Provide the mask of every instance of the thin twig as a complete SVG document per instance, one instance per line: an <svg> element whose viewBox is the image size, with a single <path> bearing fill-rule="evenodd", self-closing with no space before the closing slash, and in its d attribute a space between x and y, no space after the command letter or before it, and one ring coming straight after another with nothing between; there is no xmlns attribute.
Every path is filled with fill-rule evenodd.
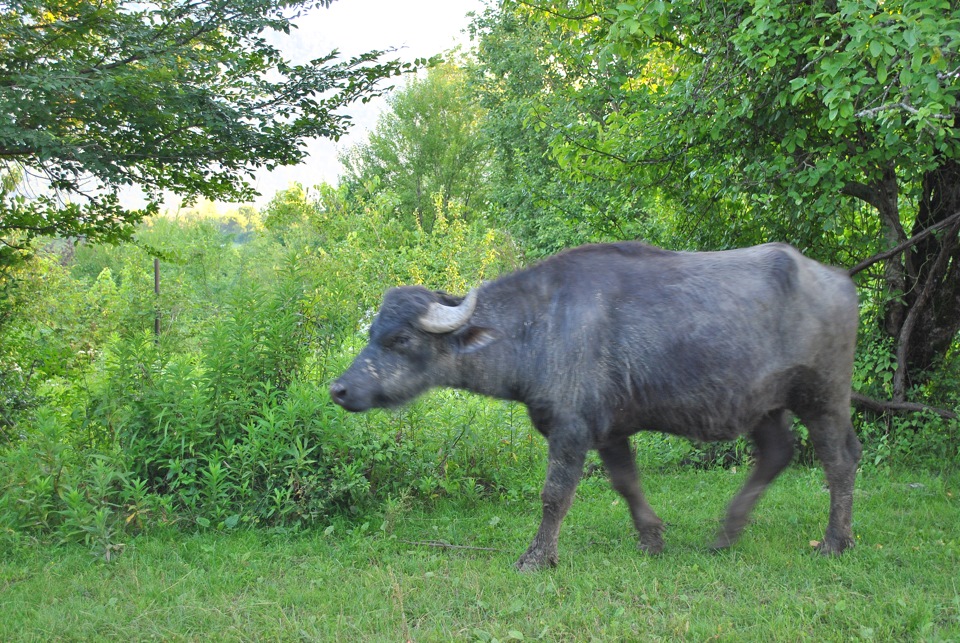
<svg viewBox="0 0 960 643"><path fill-rule="evenodd" d="M868 118L873 117L881 112L893 109L901 109L915 115L920 111L905 101L900 102L881 105L877 107L863 110L854 114L858 118ZM929 117L934 119L947 120L955 118L952 114L930 114Z"/></svg>
<svg viewBox="0 0 960 643"><path fill-rule="evenodd" d="M495 548L458 545L456 545L442 541L415 541L401 540L400 542L407 544L419 546L435 547L443 549L464 550L501 552L504 550Z"/></svg>
<svg viewBox="0 0 960 643"><path fill-rule="evenodd" d="M556 16L561 19L572 21L584 21L593 18L598 18L608 23L613 22L599 13L594 12L578 15L565 14L546 6L542 6L538 4L524 0L518 0L517 3L531 9Z"/></svg>

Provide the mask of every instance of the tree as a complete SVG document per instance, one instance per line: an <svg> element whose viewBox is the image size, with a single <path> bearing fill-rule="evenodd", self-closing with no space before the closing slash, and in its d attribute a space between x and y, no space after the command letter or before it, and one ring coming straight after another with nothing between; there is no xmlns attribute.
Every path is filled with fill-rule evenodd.
<svg viewBox="0 0 960 643"><path fill-rule="evenodd" d="M582 242L639 236L641 226L646 237L651 239L650 226L640 222L649 199L629 180L611 179L585 171L571 175L567 157L552 153L552 142L563 132L577 126L583 114L603 112L608 100L606 93L587 90L597 84L588 67L568 64L572 58L564 54L562 63L557 54L571 47L582 49L580 44L567 42L567 37L556 33L541 14L518 7L505 6L478 14L471 25L477 63L471 67L471 88L486 114L481 129L490 149L490 211L519 237L532 255L545 255Z"/></svg>
<svg viewBox="0 0 960 643"><path fill-rule="evenodd" d="M470 101L464 68L452 61L429 68L425 78L413 79L389 98L389 110L382 115L367 142L356 146L340 157L346 171L344 182L358 186L376 179L381 189L392 191L399 200L399 210L407 220L430 229L435 215L435 197L439 195L441 209L445 209L451 199L459 200L468 211L476 210L484 201L485 151L478 131L482 111Z"/></svg>
<svg viewBox="0 0 960 643"><path fill-rule="evenodd" d="M560 110L541 110L532 115L553 132L552 153L567 170L567 180L601 180L656 192L678 203L684 231L698 239L698 245L724 246L770 239L789 240L824 258L854 264L874 253L886 261L883 274L866 274L883 285L884 331L895 339L898 365L892 395L902 402L910 384L939 363L960 330L960 211L960 131L957 126L960 67L960 11L955 0L897 0L880 3L846 0L669 3L656 0L506 2L503 9L538 21L550 27L541 57L579 80L563 92L562 100L576 106L576 113L554 121Z"/></svg>
<svg viewBox="0 0 960 643"><path fill-rule="evenodd" d="M278 191L261 212L263 219L263 228L272 233L281 244L285 245L291 235L295 236L295 231L298 227L317 215L318 207L316 200L308 196L308 192L300 183L295 183L284 190Z"/></svg>
<svg viewBox="0 0 960 643"><path fill-rule="evenodd" d="M377 94L380 81L411 66L405 63L380 61L385 52L374 52L342 61L335 52L304 65L292 65L267 38L272 33L289 33L297 16L311 8L330 5L332 0L164 0L157 2L58 0L11 0L0 6L0 135L0 175L37 176L50 188L32 199L5 188L0 194L0 238L8 247L38 235L84 236L93 239L118 239L130 234L132 224L158 209L162 191L169 190L188 198L203 197L213 200L246 200L256 193L245 180L258 168L292 164L304 158L304 141L314 137L339 137L349 122L340 110L351 102ZM146 208L133 210L121 206L119 192L130 185L140 187L149 198Z"/></svg>

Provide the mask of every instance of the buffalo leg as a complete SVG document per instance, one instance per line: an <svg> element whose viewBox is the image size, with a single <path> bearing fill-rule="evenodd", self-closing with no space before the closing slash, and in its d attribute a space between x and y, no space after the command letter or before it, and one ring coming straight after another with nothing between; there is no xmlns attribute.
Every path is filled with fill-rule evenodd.
<svg viewBox="0 0 960 643"><path fill-rule="evenodd" d="M636 529L640 539L639 546L642 551L653 554L661 553L663 546L663 523L648 503L640 487L636 466L635 458L627 438L622 438L599 449L599 453L615 490L626 500Z"/></svg>
<svg viewBox="0 0 960 643"><path fill-rule="evenodd" d="M862 452L862 448L849 419L849 405L844 403L842 411L809 419L802 418L807 424L816 455L823 465L830 492L830 514L825 536L818 548L822 554L840 554L855 543L852 531L852 507L855 476Z"/></svg>
<svg viewBox="0 0 960 643"><path fill-rule="evenodd" d="M751 432L751 437L757 447L757 463L747 482L730 504L725 520L713 545L716 550L728 547L736 541L747 522L751 511L769 484L790 464L794 450L793 444L794 438L789 426L790 417L787 411L777 411L765 417Z"/></svg>
<svg viewBox="0 0 960 643"><path fill-rule="evenodd" d="M516 566L520 571L531 571L556 565L558 561L557 545L560 527L563 519L572 504L576 488L582 473L587 451L587 447L577 435L586 435L586 429L562 434L552 433L548 439L548 465L545 485L541 493L542 505L542 521L532 542L526 551L517 561Z"/></svg>

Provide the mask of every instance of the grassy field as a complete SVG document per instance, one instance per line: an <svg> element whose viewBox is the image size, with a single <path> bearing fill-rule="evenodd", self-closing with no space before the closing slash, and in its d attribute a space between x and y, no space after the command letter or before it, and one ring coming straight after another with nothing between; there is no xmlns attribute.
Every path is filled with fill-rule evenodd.
<svg viewBox="0 0 960 643"><path fill-rule="evenodd" d="M858 547L837 560L814 555L810 542L823 536L829 498L818 469L792 468L776 483L759 506L741 541L730 551L716 555L706 550L727 501L745 477L745 471L668 471L646 476L649 499L669 525L665 554L650 558L637 552L626 509L599 474L584 481L561 534L559 568L525 576L511 568L534 532L539 515L536 497L513 501L438 501L428 507L400 502L365 526L345 523L300 534L253 531L180 535L172 532L136 538L109 563L78 547L25 547L0 555L0 640L292 640L345 641L548 640L552 641L715 640L743 641L960 640L960 475L872 473L859 477L854 509Z"/></svg>

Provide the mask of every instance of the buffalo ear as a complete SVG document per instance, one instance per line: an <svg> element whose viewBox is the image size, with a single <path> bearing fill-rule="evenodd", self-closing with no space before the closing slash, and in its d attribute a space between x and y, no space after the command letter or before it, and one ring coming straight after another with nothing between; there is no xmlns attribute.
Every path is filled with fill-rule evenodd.
<svg viewBox="0 0 960 643"><path fill-rule="evenodd" d="M461 332L456 334L455 338L457 343L457 351L462 354L468 354L484 348L489 345L501 339L501 333L495 329L469 325Z"/></svg>

